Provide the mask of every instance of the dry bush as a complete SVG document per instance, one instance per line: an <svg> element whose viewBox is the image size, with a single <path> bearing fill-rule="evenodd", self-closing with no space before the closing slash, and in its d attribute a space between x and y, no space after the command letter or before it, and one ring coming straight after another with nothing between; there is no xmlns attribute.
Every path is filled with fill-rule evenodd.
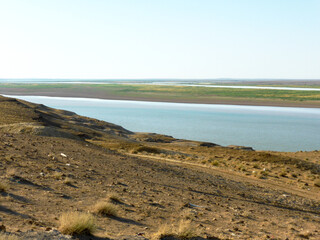
<svg viewBox="0 0 320 240"><path fill-rule="evenodd" d="M60 227L59 225L59 230L64 234L74 235L75 234L91 234L96 230L95 219L93 215L88 213L74 212L66 212L60 216L59 221Z"/></svg>
<svg viewBox="0 0 320 240"><path fill-rule="evenodd" d="M180 222L177 228L173 225L162 225L154 236L155 239L159 239L170 238L172 237L178 239L184 240L193 238L198 236L199 234L196 229L196 228L192 226L190 221L180 221Z"/></svg>
<svg viewBox="0 0 320 240"><path fill-rule="evenodd" d="M2 233L0 231L0 240L20 240L20 238L14 235Z"/></svg>
<svg viewBox="0 0 320 240"><path fill-rule="evenodd" d="M111 203L103 201L99 201L101 202L98 202L93 206L92 211L95 213L108 216L117 216L118 210L117 206Z"/></svg>

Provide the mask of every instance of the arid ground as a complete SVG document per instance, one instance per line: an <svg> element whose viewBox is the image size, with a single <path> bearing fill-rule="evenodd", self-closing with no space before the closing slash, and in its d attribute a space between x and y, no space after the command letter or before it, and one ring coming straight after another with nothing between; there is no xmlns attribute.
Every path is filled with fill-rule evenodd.
<svg viewBox="0 0 320 240"><path fill-rule="evenodd" d="M57 229L61 230L59 220L62 213L73 211L86 213L91 211L96 219L97 230L90 236L74 236L79 239L115 239L164 238L174 232L173 238L184 238L180 230L185 228L200 239L320 239L320 151L291 153L256 151L248 147L231 146L225 147L209 143L175 139L169 136L147 133L134 133L116 125L77 115L73 113L10 98L0 97L0 225L2 230L24 239L31 230L35 233L48 235ZM114 204L116 211L113 217L94 213L94 205L101 200Z"/></svg>

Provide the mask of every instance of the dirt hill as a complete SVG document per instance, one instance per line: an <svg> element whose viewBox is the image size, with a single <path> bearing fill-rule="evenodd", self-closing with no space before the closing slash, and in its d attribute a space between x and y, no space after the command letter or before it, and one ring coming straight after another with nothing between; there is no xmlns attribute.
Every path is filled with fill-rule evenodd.
<svg viewBox="0 0 320 240"><path fill-rule="evenodd" d="M181 238L192 237L218 239L320 239L320 155L319 151L288 153L255 151L249 148L234 146L224 147L208 143L175 139L169 136L146 133L133 133L117 125L77 115L71 112L51 108L14 99L0 97L0 226L8 232L23 239L62 239L63 235L55 230L62 230L60 221L62 213L71 212L92 213L96 221L97 230L90 236L74 236L79 239L134 239L170 237ZM114 208L112 214L98 214L96 204L101 201Z"/></svg>

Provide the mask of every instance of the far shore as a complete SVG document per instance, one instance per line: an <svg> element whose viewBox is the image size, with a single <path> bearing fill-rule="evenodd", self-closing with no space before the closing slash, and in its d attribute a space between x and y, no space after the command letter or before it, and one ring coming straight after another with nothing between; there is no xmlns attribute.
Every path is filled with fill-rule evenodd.
<svg viewBox="0 0 320 240"><path fill-rule="evenodd" d="M13 88L9 88L0 90L0 94L5 95L28 96L37 96L60 97L69 97L90 98L94 98L110 100L124 100L139 101L162 102L185 103L208 104L215 104L238 105L261 106L291 107L312 108L320 108L320 102L310 101L298 101L276 100L260 99L238 98L217 97L203 98L194 98L190 99L184 98L162 98L151 96L124 96L114 95L107 93L86 91L82 92L77 92L66 89L62 89L59 91L56 90L52 91L32 91L24 89Z"/></svg>

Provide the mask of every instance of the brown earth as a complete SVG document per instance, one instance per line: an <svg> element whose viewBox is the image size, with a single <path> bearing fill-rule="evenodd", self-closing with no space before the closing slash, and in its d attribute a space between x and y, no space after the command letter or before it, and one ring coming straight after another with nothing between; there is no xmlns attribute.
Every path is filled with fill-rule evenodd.
<svg viewBox="0 0 320 240"><path fill-rule="evenodd" d="M320 178L320 155L319 151L290 153L255 151L249 148L233 146L224 147L209 143L175 139L169 136L145 133L134 133L116 125L77 115L71 112L53 109L19 100L0 97L0 183L5 187L0 193L0 226L4 225L7 231L23 237L33 229L39 236L51 230L59 228L59 217L62 213L70 211L90 212L93 205L103 199L107 200L111 193L117 197L118 217L108 217L96 215L98 228L97 232L91 237L78 236L79 239L128 239L138 237L153 238L165 224L177 229L181 221L190 221L189 227L201 238L232 239L320 239L320 188L317 184Z"/></svg>

